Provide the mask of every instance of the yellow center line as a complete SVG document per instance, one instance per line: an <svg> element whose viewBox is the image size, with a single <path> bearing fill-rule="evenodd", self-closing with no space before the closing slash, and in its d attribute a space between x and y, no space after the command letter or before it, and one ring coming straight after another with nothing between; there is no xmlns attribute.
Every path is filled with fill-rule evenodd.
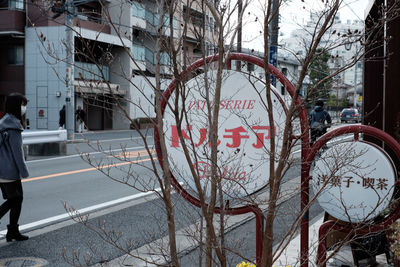
<svg viewBox="0 0 400 267"><path fill-rule="evenodd" d="M73 174L81 173L90 171L103 169L108 168L121 166L125 165L138 163L152 160L149 157L148 159L144 159L133 161L118 163L114 163L112 164L95 167L71 171L58 173L47 175L23 179L22 182L27 182L52 178L55 177Z"/></svg>
<svg viewBox="0 0 400 267"><path fill-rule="evenodd" d="M114 155L110 155L106 157L109 158L116 158L114 157L123 158L127 158L140 157L149 155L147 151L148 150L142 150L138 151L127 151ZM153 149L151 150L149 150L152 155L154 155L155 150Z"/></svg>

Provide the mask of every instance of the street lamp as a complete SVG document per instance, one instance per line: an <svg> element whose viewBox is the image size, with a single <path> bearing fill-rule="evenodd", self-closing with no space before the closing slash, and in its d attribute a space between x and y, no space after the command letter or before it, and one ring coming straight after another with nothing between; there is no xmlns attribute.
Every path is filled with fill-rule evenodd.
<svg viewBox="0 0 400 267"><path fill-rule="evenodd" d="M354 83L353 100L353 105L356 109L357 105L357 101L356 97L357 93L357 70L359 63L360 62L356 62L356 64L354 66ZM348 38L344 45L346 50L349 51L350 51L352 46L352 42L351 42L350 38ZM357 50L357 46L356 44L356 48Z"/></svg>
<svg viewBox="0 0 400 267"><path fill-rule="evenodd" d="M353 101L353 105L356 109L357 105L357 101L356 97L357 91L357 70L359 62L357 62L354 67L354 84Z"/></svg>

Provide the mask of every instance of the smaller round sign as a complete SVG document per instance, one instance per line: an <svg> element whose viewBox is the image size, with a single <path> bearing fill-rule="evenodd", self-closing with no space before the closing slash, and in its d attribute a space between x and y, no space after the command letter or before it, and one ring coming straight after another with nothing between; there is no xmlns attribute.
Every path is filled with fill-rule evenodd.
<svg viewBox="0 0 400 267"><path fill-rule="evenodd" d="M311 184L315 194L318 194L317 199L321 207L332 216L343 221L357 223L365 221L374 218L382 212L388 205L392 197L396 178L396 174L394 166L388 155L381 149L372 144L360 141L346 142L336 144L327 149L316 161L312 173L312 180Z"/></svg>

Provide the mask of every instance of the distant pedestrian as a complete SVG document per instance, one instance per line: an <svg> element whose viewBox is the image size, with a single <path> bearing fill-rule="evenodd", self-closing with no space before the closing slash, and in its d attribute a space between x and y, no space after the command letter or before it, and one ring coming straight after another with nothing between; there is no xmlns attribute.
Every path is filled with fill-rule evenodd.
<svg viewBox="0 0 400 267"><path fill-rule="evenodd" d="M21 179L29 176L28 170L25 163L23 146L22 141L22 132L25 127L25 122L24 115L26 111L27 99L22 95L17 93L13 93L6 97L6 105L5 114L0 121L0 186L3 198L6 200L0 207L0 219L9 211L9 225L7 225L8 230L6 236L7 242L14 241L21 241L26 240L30 237L20 234L19 227L18 223L21 211L23 199L23 192Z"/></svg>
<svg viewBox="0 0 400 267"><path fill-rule="evenodd" d="M78 132L81 133L83 132L85 125L85 117L86 115L84 111L81 107L82 106L78 106L78 108L76 112L76 117L78 124Z"/></svg>
<svg viewBox="0 0 400 267"><path fill-rule="evenodd" d="M60 129L65 129L66 117L65 112L65 108L66 108L64 104L62 108L59 112L59 129L62 130Z"/></svg>
<svg viewBox="0 0 400 267"><path fill-rule="evenodd" d="M318 100L315 107L311 112L309 118L309 124L311 132L311 141L310 145L312 146L316 139L326 133L328 128L331 126L331 118L329 114L324 108L324 104L322 100ZM326 120L327 124L324 124Z"/></svg>

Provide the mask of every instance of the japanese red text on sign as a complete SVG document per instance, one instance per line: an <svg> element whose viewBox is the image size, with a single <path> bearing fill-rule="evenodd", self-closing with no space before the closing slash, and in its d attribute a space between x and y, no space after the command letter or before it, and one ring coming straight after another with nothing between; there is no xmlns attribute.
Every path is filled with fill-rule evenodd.
<svg viewBox="0 0 400 267"><path fill-rule="evenodd" d="M223 140L223 145L229 148L237 148L241 146L243 141L250 139L252 142L252 147L256 149L263 148L264 144L264 140L268 140L271 138L269 126L251 126L251 130L246 130L243 126L239 126L234 128L228 128L224 129L224 135L222 135ZM203 146L208 136L208 130L205 128L200 128L198 140L193 140L195 147ZM171 135L171 147L179 147L180 145L179 139L178 130L176 125L171 125ZM190 140L190 137L187 131L192 131L192 126L188 125L184 131L182 128L182 137L186 140ZM218 139L218 145L222 144L222 141ZM192 136L198 136L197 134ZM276 127L275 132L276 134Z"/></svg>

